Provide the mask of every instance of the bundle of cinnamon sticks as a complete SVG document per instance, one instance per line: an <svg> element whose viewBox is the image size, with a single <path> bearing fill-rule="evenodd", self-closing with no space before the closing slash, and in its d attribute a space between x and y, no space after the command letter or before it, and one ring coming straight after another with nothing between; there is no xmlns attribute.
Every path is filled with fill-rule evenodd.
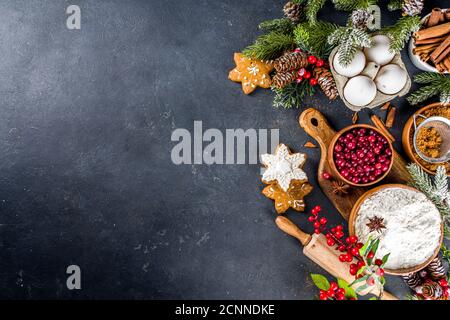
<svg viewBox="0 0 450 320"><path fill-rule="evenodd" d="M415 43L416 47L412 50L415 55L419 56L422 61L435 66L438 72L442 73L446 71L450 73L450 9L444 9L436 8L432 10L431 14L420 30L414 33Z"/></svg>

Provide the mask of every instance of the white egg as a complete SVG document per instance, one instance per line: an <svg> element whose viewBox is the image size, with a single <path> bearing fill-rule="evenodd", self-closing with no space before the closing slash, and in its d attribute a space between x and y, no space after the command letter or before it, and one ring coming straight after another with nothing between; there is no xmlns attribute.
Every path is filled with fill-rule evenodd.
<svg viewBox="0 0 450 320"><path fill-rule="evenodd" d="M351 104L355 106L361 107L367 105L374 100L377 91L376 86L373 80L366 76L360 75L362 76L357 76L350 79L345 86L344 91L344 98Z"/></svg>
<svg viewBox="0 0 450 320"><path fill-rule="evenodd" d="M363 70L366 63L366 59L364 53L360 50L358 50L355 55L351 62L346 66L341 65L339 62L339 52L335 55L333 60L333 64L335 71L341 75L348 77L352 77L358 75Z"/></svg>
<svg viewBox="0 0 450 320"><path fill-rule="evenodd" d="M385 65L392 61L395 55L396 54L389 50L391 41L387 36L383 35L377 35L372 37L373 44L372 47L364 49L365 54L368 61L372 61L380 65Z"/></svg>
<svg viewBox="0 0 450 320"><path fill-rule="evenodd" d="M407 72L399 66L395 64L389 64L382 67L378 73L375 79L375 83L379 91L385 94L389 94L390 95L395 94L402 90L405 85L407 81Z"/></svg>

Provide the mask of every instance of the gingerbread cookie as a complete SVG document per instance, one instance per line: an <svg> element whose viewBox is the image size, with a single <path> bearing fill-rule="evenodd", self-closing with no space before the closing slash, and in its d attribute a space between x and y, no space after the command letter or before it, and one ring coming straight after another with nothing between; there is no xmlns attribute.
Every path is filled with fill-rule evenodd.
<svg viewBox="0 0 450 320"><path fill-rule="evenodd" d="M229 74L229 79L235 82L242 82L242 88L245 94L249 94L255 90L257 86L264 88L270 88L272 82L269 74L273 70L273 66L260 60L253 60L245 57L240 53L234 53L234 59L236 66Z"/></svg>
<svg viewBox="0 0 450 320"><path fill-rule="evenodd" d="M262 180L265 184L270 184L263 190L263 194L267 197L274 200L277 213L283 213L290 208L292 208L297 211L304 211L305 205L303 198L312 191L312 187L308 182L307 176L301 168L304 164L306 160L306 155L299 153L291 153L288 147L283 144L279 144L276 149L274 154L265 154L261 156L262 162L267 168L263 175Z"/></svg>
<svg viewBox="0 0 450 320"><path fill-rule="evenodd" d="M266 197L275 201L275 208L278 214L281 214L285 212L290 208L292 208L297 211L304 211L305 205L303 198L312 191L313 187L308 183L303 181L293 180L290 184L290 186L287 191L282 190L278 184L271 184L266 187L262 192Z"/></svg>
<svg viewBox="0 0 450 320"><path fill-rule="evenodd" d="M262 181L267 184L278 183L282 190L287 191L289 187L291 180L307 181L308 179L305 173L301 168L304 164L306 160L306 155L301 153L291 153L288 147L283 144L279 144L275 150L275 154L265 154L261 155L262 162L267 168L262 177Z"/></svg>

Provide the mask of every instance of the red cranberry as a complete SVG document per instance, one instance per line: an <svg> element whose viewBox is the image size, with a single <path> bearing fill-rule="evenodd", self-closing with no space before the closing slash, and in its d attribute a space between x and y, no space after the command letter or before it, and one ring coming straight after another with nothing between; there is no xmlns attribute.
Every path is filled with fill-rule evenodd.
<svg viewBox="0 0 450 320"><path fill-rule="evenodd" d="M337 152L341 152L343 148L342 147L340 144L336 144L334 148L335 151Z"/></svg>
<svg viewBox="0 0 450 320"><path fill-rule="evenodd" d="M375 135L372 135L368 136L368 140L370 143L374 143L378 140L377 139Z"/></svg>
<svg viewBox="0 0 450 320"><path fill-rule="evenodd" d="M352 141L347 144L349 145L347 145L350 150L352 150L356 148L356 143L355 143Z"/></svg>

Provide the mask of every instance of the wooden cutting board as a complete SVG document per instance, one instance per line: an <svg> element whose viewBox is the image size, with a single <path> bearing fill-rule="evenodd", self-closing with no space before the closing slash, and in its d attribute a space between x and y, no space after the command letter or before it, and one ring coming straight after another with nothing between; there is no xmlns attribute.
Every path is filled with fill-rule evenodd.
<svg viewBox="0 0 450 320"><path fill-rule="evenodd" d="M376 185L368 187L355 187L351 186L348 190L348 194L340 195L333 193L333 187L332 183L334 178L327 180L322 177L323 172L333 173L327 160L327 153L328 147L332 139L337 132L330 126L324 115L314 108L310 108L301 113L299 120L299 124L310 136L316 140L320 147L321 155L320 161L318 167L318 183L323 191L343 217L347 220L350 214L352 208L360 196L370 189L382 184L391 183L400 183L404 184L408 182L410 178L409 174L406 168L407 162L393 149L394 160L392 168L386 178ZM381 130L386 130L386 128L378 128Z"/></svg>

